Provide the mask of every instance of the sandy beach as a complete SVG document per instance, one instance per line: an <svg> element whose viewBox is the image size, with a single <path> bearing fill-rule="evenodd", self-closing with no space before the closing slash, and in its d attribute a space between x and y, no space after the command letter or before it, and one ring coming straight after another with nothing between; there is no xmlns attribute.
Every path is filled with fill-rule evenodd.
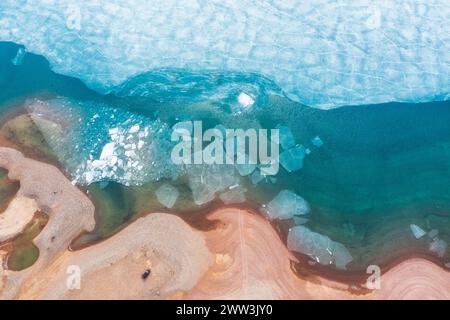
<svg viewBox="0 0 450 320"><path fill-rule="evenodd" d="M24 285L17 298L24 299L99 299L159 299L168 298L180 292L190 291L210 265L211 259L202 237L191 229L179 218L172 215L155 213L139 219L129 226L111 238L96 245L74 252L66 251L39 274L39 281L30 281ZM67 286L68 273L74 266L81 271L81 280L79 289ZM142 274L147 269L152 271L147 281L142 278Z"/></svg>
<svg viewBox="0 0 450 320"><path fill-rule="evenodd" d="M94 208L88 197L73 185L56 167L24 157L20 152L9 148L0 147L0 167L7 169L9 178L20 181L20 190L8 207L0 216L0 239L7 239L21 232L37 209L49 215L49 222L34 241L40 252L37 263L22 271L8 271L4 263L6 252L0 253L0 299L278 299L450 299L450 273L427 260L417 258L405 260L381 275L381 289L358 295L352 293L348 288L352 285L330 281L317 276L299 277L291 270L291 262L295 260L267 219L245 210L232 208L220 209L210 213L207 218L219 221L217 229L205 232L195 230L180 218L167 213L151 213L134 221L110 238L77 251L69 251L70 242L83 232L92 230L95 225ZM79 287L67 285L74 267L80 271ZM150 271L148 278L142 279L142 273Z"/></svg>
<svg viewBox="0 0 450 320"><path fill-rule="evenodd" d="M34 265L22 271L16 272L0 268L0 298L5 299L86 298L164 298L179 292L191 289L209 265L211 260L202 237L179 218L169 214L153 214L138 220L111 238L101 243L76 252L69 252L70 242L83 232L92 230L95 224L94 215L94 208L88 197L71 184L56 167L26 158L18 151L8 148L0 148L0 166L9 170L9 179L20 181L21 187L18 193L22 196L35 200L39 209L49 215L49 221L43 230L34 241L40 252L38 260ZM83 273L83 283L88 284L79 292L70 292L66 284L68 266L78 266ZM149 282L142 282L141 275L148 267L154 271L150 286L143 286ZM134 282L129 278L134 269L136 273ZM142 285L142 291L137 290L137 283ZM3 228L0 232L3 236Z"/></svg>
<svg viewBox="0 0 450 320"><path fill-rule="evenodd" d="M0 242L8 240L16 236L22 232L25 228L27 224L31 221L34 215L38 210L38 208L35 200L33 199L21 196L17 196L12 200L7 208L4 212L0 213Z"/></svg>
<svg viewBox="0 0 450 320"><path fill-rule="evenodd" d="M318 276L311 276L306 279L301 279L292 272L289 261L296 261L282 242L269 222L263 218L247 211L238 209L222 209L211 214L208 218L221 220L222 225L215 230L205 233L207 244L211 251L215 256L215 263L188 297L194 299L450 299L450 273L427 260L416 258L406 260L381 275L380 289L366 294L357 295L350 292L350 284L344 284L324 279Z"/></svg>

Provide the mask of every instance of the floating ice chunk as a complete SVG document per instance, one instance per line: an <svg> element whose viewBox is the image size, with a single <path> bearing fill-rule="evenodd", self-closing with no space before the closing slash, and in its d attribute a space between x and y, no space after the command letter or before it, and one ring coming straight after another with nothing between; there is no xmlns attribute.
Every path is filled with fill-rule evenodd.
<svg viewBox="0 0 450 320"><path fill-rule="evenodd" d="M227 191L223 192L219 197L224 203L228 205L231 204L242 203L246 201L245 195L246 189L240 186L235 187L237 188L231 188Z"/></svg>
<svg viewBox="0 0 450 320"><path fill-rule="evenodd" d="M128 132L132 134L135 133L139 132L140 128L140 126L136 124L137 125L134 125L130 128Z"/></svg>
<svg viewBox="0 0 450 320"><path fill-rule="evenodd" d="M315 136L317 137L314 137L311 141L314 146L319 147L323 146L324 143L323 142L319 136Z"/></svg>
<svg viewBox="0 0 450 320"><path fill-rule="evenodd" d="M93 160L91 163L92 167L95 168L102 168L108 163L104 160Z"/></svg>
<svg viewBox="0 0 450 320"><path fill-rule="evenodd" d="M117 135L119 133L119 129L117 128L112 128L108 130L108 132L110 136Z"/></svg>
<svg viewBox="0 0 450 320"><path fill-rule="evenodd" d="M445 255L447 247L447 243L443 240L438 238L434 238L432 242L430 243L429 250L437 254L439 256L437 257L442 257Z"/></svg>
<svg viewBox="0 0 450 320"><path fill-rule="evenodd" d="M107 143L103 148L100 156L100 160L105 160L107 159L114 154L115 144L114 142L110 142L112 143Z"/></svg>
<svg viewBox="0 0 450 320"><path fill-rule="evenodd" d="M252 184L256 185L257 184L263 180L264 180L265 176L261 174L259 170L255 170L251 176L251 180Z"/></svg>
<svg viewBox="0 0 450 320"><path fill-rule="evenodd" d="M307 214L310 210L308 203L300 196L289 190L282 190L267 205L262 211L266 213L271 220L278 219L289 219L299 215L303 215Z"/></svg>
<svg viewBox="0 0 450 320"><path fill-rule="evenodd" d="M350 253L346 247L342 244L338 242L333 242L334 244L333 253L335 266L339 269L346 269L347 264L351 262L353 259Z"/></svg>
<svg viewBox="0 0 450 320"><path fill-rule="evenodd" d="M89 184L93 181L94 177L92 172L86 172L85 175L85 179L87 183L88 184Z"/></svg>
<svg viewBox="0 0 450 320"><path fill-rule="evenodd" d="M227 188L233 185L239 184L239 180L237 177L233 166L223 165L192 165L187 167L187 173L189 181L188 183L193 195L194 202L198 205L202 205L212 201L215 197L216 193L224 191Z"/></svg>
<svg viewBox="0 0 450 320"><path fill-rule="evenodd" d="M26 54L26 51L24 47L20 47L17 52L16 56L12 59L11 60L12 64L16 66L21 65L24 58Z"/></svg>
<svg viewBox="0 0 450 320"><path fill-rule="evenodd" d="M241 176L245 176L249 175L253 173L257 167L257 165L255 162L254 164L250 163L250 159L248 155L246 154L245 153L244 160L245 158L245 163L243 164L236 164L236 168L237 170Z"/></svg>
<svg viewBox="0 0 450 320"><path fill-rule="evenodd" d="M176 188L169 184L165 183L158 188L155 193L158 200L162 205L168 208L172 208L177 200L179 195L179 191Z"/></svg>
<svg viewBox="0 0 450 320"><path fill-rule="evenodd" d="M295 226L289 230L287 241L287 245L289 250L301 253L309 256L322 265L329 265L333 264L340 269L346 269L347 264L351 262L353 259L347 248L341 243L333 241L328 237L312 231L304 226Z"/></svg>
<svg viewBox="0 0 450 320"><path fill-rule="evenodd" d="M303 163L306 153L306 152L305 148L301 145L295 147L285 151L280 154L280 162L283 167L289 172L291 172L299 170L303 167Z"/></svg>
<svg viewBox="0 0 450 320"><path fill-rule="evenodd" d="M280 125L279 124L276 128L279 130L279 134L280 144L283 149L286 150L295 146L295 140L293 135L289 127Z"/></svg>
<svg viewBox="0 0 450 320"><path fill-rule="evenodd" d="M439 233L440 232L436 229L433 229L428 232L428 236L431 238L435 238Z"/></svg>
<svg viewBox="0 0 450 320"><path fill-rule="evenodd" d="M247 94L243 92L241 92L238 97L237 99L238 99L239 104L243 106L244 107L249 107L253 105L255 101L254 100L252 97Z"/></svg>
<svg viewBox="0 0 450 320"><path fill-rule="evenodd" d="M136 155L135 151L131 150L128 150L124 152L124 155L129 158L132 158L136 156Z"/></svg>
<svg viewBox="0 0 450 320"><path fill-rule="evenodd" d="M410 224L410 228L413 234L416 239L419 239L425 235L426 233L423 229L418 226L414 224Z"/></svg>

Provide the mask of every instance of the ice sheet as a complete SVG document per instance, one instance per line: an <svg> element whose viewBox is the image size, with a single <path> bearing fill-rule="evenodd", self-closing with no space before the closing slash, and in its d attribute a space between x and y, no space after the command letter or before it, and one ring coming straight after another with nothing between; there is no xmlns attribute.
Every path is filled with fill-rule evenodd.
<svg viewBox="0 0 450 320"><path fill-rule="evenodd" d="M408 101L413 102L448 99L450 84L450 3L446 0L337 1L333 0L296 1L274 0L259 1L245 0L178 1L104 0L93 1L45 0L3 0L0 4L0 40L11 41L25 45L27 51L45 55L55 71L80 78L90 86L106 92L133 75L162 68L185 68L195 70L235 71L260 74L274 81L288 97L314 107L327 108L351 104L365 104L392 101Z"/></svg>

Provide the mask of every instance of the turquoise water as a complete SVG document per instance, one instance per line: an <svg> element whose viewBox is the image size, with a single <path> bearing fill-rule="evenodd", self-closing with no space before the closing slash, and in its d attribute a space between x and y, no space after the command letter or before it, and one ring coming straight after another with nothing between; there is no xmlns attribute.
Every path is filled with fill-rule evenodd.
<svg viewBox="0 0 450 320"><path fill-rule="evenodd" d="M180 120L203 120L206 126L212 127L218 124L231 128L273 128L278 125L289 126L297 142L312 152L306 156L302 170L289 173L281 167L277 177L254 185L248 177L239 178L240 183L247 191L245 205L257 210L276 196L280 190L289 189L305 199L310 207L310 213L301 217L277 222L284 241L289 227L301 224L344 245L354 258L346 268L352 271L363 271L370 264L386 264L393 260L412 253L437 258L437 253L429 249L433 238L450 243L450 194L448 190L450 174L450 102L438 102L411 104L388 103L380 105L350 106L326 111L307 107L283 97L276 85L264 78L254 74L225 74L210 72L199 73L183 70L161 70L140 75L129 80L110 95L101 95L87 88L81 81L53 73L44 58L27 54L21 66L14 66L9 62L17 50L16 44L0 43L0 105L4 114L23 105L27 99L38 97L49 104L54 120L64 119L72 127L61 137L47 136L47 141L60 156L61 165L69 175L77 170L80 162L92 155L99 155L104 144L108 142L108 128L137 124L159 129L152 132L159 149L159 158L132 177L138 186L126 186L131 179L108 177L89 185L88 190L97 208L98 222L96 233L86 238L93 240L109 234L137 215L164 208L155 197L155 191L165 182L176 186L181 195L171 210L190 221L203 218L198 213L222 204L219 199L200 205L196 205L186 173L169 164L168 127ZM241 110L234 99L242 90L256 98L250 110ZM425 236L416 241L410 229L412 222L427 231L438 229L438 235ZM450 257L447 249L438 258L446 263ZM324 144L319 148L311 140L318 135ZM217 171L216 175L228 173Z"/></svg>

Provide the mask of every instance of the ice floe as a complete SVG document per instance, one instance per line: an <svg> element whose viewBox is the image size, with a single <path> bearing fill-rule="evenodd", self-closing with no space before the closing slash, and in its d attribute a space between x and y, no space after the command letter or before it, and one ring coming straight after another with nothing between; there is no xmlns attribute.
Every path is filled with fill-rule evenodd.
<svg viewBox="0 0 450 320"><path fill-rule="evenodd" d="M257 185L257 184L265 179L265 176L261 174L260 170L256 170L252 173L251 177L251 181L253 185Z"/></svg>
<svg viewBox="0 0 450 320"><path fill-rule="evenodd" d="M237 204L245 202L246 200L245 196L246 188L243 187L239 185L233 185L235 186L230 186L228 190L222 193L219 197L224 203L228 205L231 204Z"/></svg>
<svg viewBox="0 0 450 320"><path fill-rule="evenodd" d="M426 234L426 231L422 229L422 228L415 224L410 224L410 228L413 234L416 239L420 239L422 237Z"/></svg>
<svg viewBox="0 0 450 320"><path fill-rule="evenodd" d="M438 238L434 238L430 244L429 246L429 250L435 253L438 257L442 257L445 255L447 248L447 243L443 240Z"/></svg>
<svg viewBox="0 0 450 320"><path fill-rule="evenodd" d="M235 185L239 185L239 179L236 173L234 166L228 165L188 165L186 168L188 179L188 184L193 194L194 202L198 205L202 205L214 200L218 193L224 191L229 187Z"/></svg>
<svg viewBox="0 0 450 320"><path fill-rule="evenodd" d="M434 238L437 236L438 236L439 232L437 229L433 229L429 231L427 235L429 236L427 237Z"/></svg>
<svg viewBox="0 0 450 320"><path fill-rule="evenodd" d="M293 134L290 129L290 128L286 126L279 125L275 128L279 129L279 139L281 147L285 150L286 150L295 146L295 140Z"/></svg>
<svg viewBox="0 0 450 320"><path fill-rule="evenodd" d="M205 4L196 0L143 2L139 0L81 0L76 2L69 0L26 1L2 0L0 4L0 40L23 44L31 52L43 54L56 72L80 78L93 88L106 92L131 76L150 70L193 68L197 70L223 70L262 74L274 81L288 97L314 107L327 108L339 106L378 103L392 101L428 101L447 97L450 80L450 43L447 36L450 32L448 0L435 0L345 1L337 3L333 0L307 1L295 0L291 1L215 0ZM167 93L168 82L161 82L158 86Z"/></svg>
<svg viewBox="0 0 450 320"><path fill-rule="evenodd" d="M158 188L155 193L158 200L161 204L167 208L172 208L176 202L179 196L179 192L175 187L170 184L165 183Z"/></svg>
<svg viewBox="0 0 450 320"><path fill-rule="evenodd" d="M108 179L114 179L122 173L124 177L138 176L140 170L142 170L145 162L149 157L149 152L141 150L145 144L145 139L148 134L148 128L142 130L143 135L139 135L140 130L140 126L136 124L126 128L110 128L108 132L111 142L106 143L102 148L99 159L91 159L81 166L77 173L84 178L87 184L97 181Z"/></svg>
<svg viewBox="0 0 450 320"><path fill-rule="evenodd" d="M113 181L126 185L140 185L149 181L156 181L164 178L175 179L184 172L182 166L175 166L170 159L170 151L173 146L170 140L170 127L164 122L158 119L152 120L144 116L122 109L113 108L108 105L92 101L80 101L63 98L58 98L46 101L42 101L34 99L27 101L26 106L30 113L37 114L43 114L43 118L56 119L62 118L64 123L68 123L60 134L55 134L55 130L35 121L49 146L70 175L74 184L88 185L94 182Z"/></svg>
<svg viewBox="0 0 450 320"><path fill-rule="evenodd" d="M319 148L319 147L323 146L324 143L323 143L322 139L318 136L314 137L311 141L311 143L315 146Z"/></svg>
<svg viewBox="0 0 450 320"><path fill-rule="evenodd" d="M289 219L295 216L303 215L307 214L310 210L308 203L300 196L293 192L289 190L281 190L262 210L271 220L278 219Z"/></svg>
<svg viewBox="0 0 450 320"><path fill-rule="evenodd" d="M257 164L255 163L251 163L249 156L246 154L243 156L242 156L244 160L245 160L243 164L237 164L235 165L237 170L241 176L247 176L253 173L257 167Z"/></svg>
<svg viewBox="0 0 450 320"><path fill-rule="evenodd" d="M303 162L306 155L306 149L301 145L300 145L284 151L280 154L280 163L288 172L292 172L300 170L303 166Z"/></svg>
<svg viewBox="0 0 450 320"><path fill-rule="evenodd" d="M287 245L289 250L301 253L310 256L315 261L323 265L334 265L339 269L346 269L346 266L353 260L352 256L346 247L341 243L333 241L328 237L312 231L304 226L294 226L289 231L287 241Z"/></svg>
<svg viewBox="0 0 450 320"><path fill-rule="evenodd" d="M253 98L247 94L243 92L241 92L238 97L237 99L240 105L244 107L251 107L255 102Z"/></svg>

